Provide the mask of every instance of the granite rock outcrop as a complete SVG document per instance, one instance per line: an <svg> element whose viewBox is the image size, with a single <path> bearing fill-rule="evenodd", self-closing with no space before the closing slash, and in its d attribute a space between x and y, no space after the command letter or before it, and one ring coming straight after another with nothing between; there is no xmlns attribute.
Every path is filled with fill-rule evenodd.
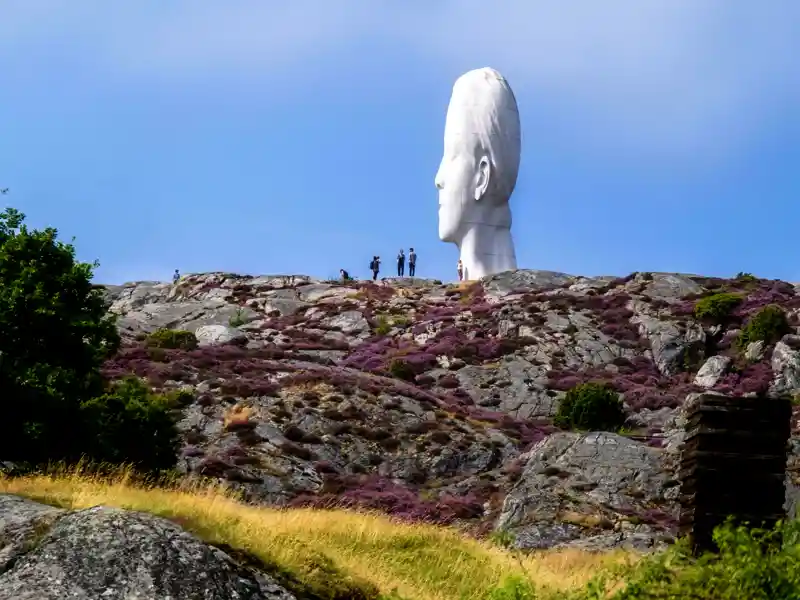
<svg viewBox="0 0 800 600"><path fill-rule="evenodd" d="M184 388L193 391L196 400L184 408L179 425L184 443L179 468L189 475L219 478L241 489L250 500L286 505L333 505L375 508L403 517L463 525L479 531L506 528L520 546L545 547L556 545L656 547L674 533L676 511L674 474L681 408L688 395L708 390L727 394L794 394L800 391L799 294L792 284L746 276L724 279L669 273L635 273L625 277L582 277L544 271L518 270L459 285L405 278L374 283L323 281L304 276L246 276L214 272L184 276L177 283L139 282L106 288L125 342L121 352L104 367L112 378L133 374L147 379L154 389ZM627 419L623 432L563 432L551 423L566 390L588 381L607 382L623 396ZM782 307L793 332L753 353L734 342L753 314L771 303ZM723 324L695 318L696 301L719 292L740 294L742 301ZM160 327L195 331L201 345L193 350L148 348L145 337ZM787 503L795 505L795 454L790 457Z"/></svg>
<svg viewBox="0 0 800 600"><path fill-rule="evenodd" d="M120 600L134 598L145 600L193 600L201 598L208 600L296 600L296 596L289 592L267 573L239 564L225 552L203 542L171 521L148 514L100 506L78 511L63 510L11 495L0 495L0 600L60 600L67 597L82 600Z"/></svg>

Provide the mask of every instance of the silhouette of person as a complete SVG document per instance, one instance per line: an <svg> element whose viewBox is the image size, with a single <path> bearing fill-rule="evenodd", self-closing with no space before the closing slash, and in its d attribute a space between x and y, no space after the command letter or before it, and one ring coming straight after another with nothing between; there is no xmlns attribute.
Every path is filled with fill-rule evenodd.
<svg viewBox="0 0 800 600"><path fill-rule="evenodd" d="M417 256L415 252L413 247L410 247L408 258L409 274L410 278L415 276L415 272Z"/></svg>
<svg viewBox="0 0 800 600"><path fill-rule="evenodd" d="M175 269L175 271L173 275L173 284L175 284L179 281L180 277L179 270L177 269Z"/></svg>
<svg viewBox="0 0 800 600"><path fill-rule="evenodd" d="M459 259L457 265L458 278L460 282L461 281L463 280L463 263L461 259Z"/></svg>
<svg viewBox="0 0 800 600"><path fill-rule="evenodd" d="M374 256L372 261L370 264L370 268L373 274L373 281L377 280L378 275L380 268L380 256Z"/></svg>
<svg viewBox="0 0 800 600"><path fill-rule="evenodd" d="M403 248L402 250L401 248L397 257L397 273L398 277L403 277L404 273L405 265L405 261L406 259Z"/></svg>

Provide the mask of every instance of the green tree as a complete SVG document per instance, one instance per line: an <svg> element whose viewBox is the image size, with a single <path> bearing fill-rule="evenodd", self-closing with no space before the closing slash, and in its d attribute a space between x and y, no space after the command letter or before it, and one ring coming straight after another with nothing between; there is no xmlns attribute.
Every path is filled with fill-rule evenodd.
<svg viewBox="0 0 800 600"><path fill-rule="evenodd" d="M102 393L104 385L99 371L102 361L118 349L120 339L102 292L91 284L94 265L76 261L74 246L57 240L57 229L30 230L24 223L25 215L10 207L0 214L0 388L2 392L3 416L0 420L0 455L3 459L36 462L52 459L71 459L78 451L76 441L82 439L84 428L80 408L81 403Z"/></svg>

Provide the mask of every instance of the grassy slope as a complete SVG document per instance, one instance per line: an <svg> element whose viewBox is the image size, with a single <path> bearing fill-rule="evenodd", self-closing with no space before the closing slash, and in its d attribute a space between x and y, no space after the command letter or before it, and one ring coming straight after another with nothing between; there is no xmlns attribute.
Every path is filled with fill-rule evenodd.
<svg viewBox="0 0 800 600"><path fill-rule="evenodd" d="M492 588L511 575L527 577L537 585L557 590L574 589L581 586L600 568L622 560L622 554L593 554L577 551L548 551L522 557L489 544L466 538L454 530L424 525L398 523L380 515L351 512L303 509L280 510L243 504L221 487L155 487L136 483L124 474L106 479L74 472L9 479L0 477L0 493L18 494L45 503L71 509L103 505L143 511L172 519L210 543L226 546L245 553L262 563L287 574L303 587L326 597L372 597L397 591L402 597L417 600L484 600ZM332 593L331 581L336 582L338 593Z"/></svg>

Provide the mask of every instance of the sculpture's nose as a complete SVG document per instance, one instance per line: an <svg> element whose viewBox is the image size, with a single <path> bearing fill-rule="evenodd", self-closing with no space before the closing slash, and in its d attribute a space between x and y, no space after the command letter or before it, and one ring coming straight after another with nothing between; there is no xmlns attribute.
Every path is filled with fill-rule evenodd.
<svg viewBox="0 0 800 600"><path fill-rule="evenodd" d="M435 185L438 190L442 190L444 186L444 183L442 175L442 169L440 168L437 172L436 176L435 177Z"/></svg>

